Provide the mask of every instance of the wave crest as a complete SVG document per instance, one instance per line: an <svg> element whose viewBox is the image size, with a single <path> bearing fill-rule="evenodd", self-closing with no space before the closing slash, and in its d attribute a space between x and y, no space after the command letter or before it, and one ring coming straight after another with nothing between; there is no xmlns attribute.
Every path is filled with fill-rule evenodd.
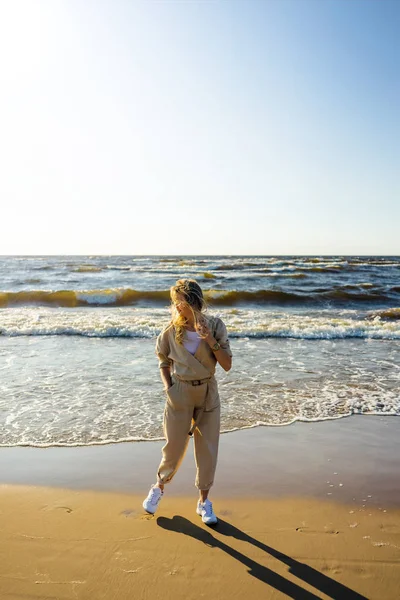
<svg viewBox="0 0 400 600"><path fill-rule="evenodd" d="M262 289L253 291L241 290L222 290L212 289L204 291L205 298L210 305L223 306L246 305L281 305L290 304L297 305L318 304L330 302L337 303L360 302L379 302L396 299L399 288L392 288L388 291L376 288L370 289L366 283L356 285L346 285L335 288L316 288L307 292L293 291L284 291L280 289ZM169 289L152 291L118 288L108 289L76 290L26 290L18 292L0 292L0 307L5 308L32 304L36 305L66 307L95 306L146 306L150 305L159 306L170 303L170 294Z"/></svg>

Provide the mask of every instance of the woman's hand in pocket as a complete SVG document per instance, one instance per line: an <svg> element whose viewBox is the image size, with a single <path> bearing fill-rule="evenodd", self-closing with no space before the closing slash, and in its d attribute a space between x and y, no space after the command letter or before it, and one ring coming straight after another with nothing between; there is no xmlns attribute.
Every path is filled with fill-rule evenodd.
<svg viewBox="0 0 400 600"><path fill-rule="evenodd" d="M164 388L164 391L168 392L175 384L177 382L175 381L171 378L170 384L169 386Z"/></svg>

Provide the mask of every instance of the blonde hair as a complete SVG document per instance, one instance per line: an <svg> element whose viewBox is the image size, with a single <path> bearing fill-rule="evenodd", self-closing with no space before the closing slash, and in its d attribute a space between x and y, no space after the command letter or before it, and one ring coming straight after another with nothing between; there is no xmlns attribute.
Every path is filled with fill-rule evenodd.
<svg viewBox="0 0 400 600"><path fill-rule="evenodd" d="M206 302L200 285L193 279L179 279L174 286L170 288L171 303L170 307L171 315L171 320L169 327L175 327L175 338L178 344L183 345L184 336L187 319L179 313L175 305L178 299L176 295L180 294L184 299L191 311L193 316L195 329L199 326L208 325L207 320L203 313L207 310L208 306Z"/></svg>

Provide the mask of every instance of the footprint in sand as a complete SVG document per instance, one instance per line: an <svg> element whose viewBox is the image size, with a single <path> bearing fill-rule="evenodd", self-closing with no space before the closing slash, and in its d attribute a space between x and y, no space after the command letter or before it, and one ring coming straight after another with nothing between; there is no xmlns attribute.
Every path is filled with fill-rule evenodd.
<svg viewBox="0 0 400 600"><path fill-rule="evenodd" d="M155 517L155 515L149 514L144 514L146 515L141 515L140 519L145 520L153 520Z"/></svg>
<svg viewBox="0 0 400 600"><path fill-rule="evenodd" d="M400 528L398 524L394 524L388 523L386 524L381 524L379 528L380 528L380 531L390 533L398 533L400 532Z"/></svg>
<svg viewBox="0 0 400 600"><path fill-rule="evenodd" d="M66 511L68 513L72 513L73 511L70 507L64 506L56 506L55 509L62 509Z"/></svg>
<svg viewBox="0 0 400 600"><path fill-rule="evenodd" d="M339 563L333 562L332 564L328 565L323 565L320 570L324 573L328 573L332 575L336 575L342 573L342 570Z"/></svg>
<svg viewBox="0 0 400 600"><path fill-rule="evenodd" d="M333 528L329 528L325 527L325 533L326 533L330 534L335 535L340 533L339 530L337 530Z"/></svg>
<svg viewBox="0 0 400 600"><path fill-rule="evenodd" d="M314 530L307 527L299 527L295 529L297 530L296 531L303 533L319 534L324 533L335 535L341 533L337 530L332 528L326 528L325 526L324 530Z"/></svg>
<svg viewBox="0 0 400 600"><path fill-rule="evenodd" d="M133 509L127 509L123 511L122 510L120 514L125 516L126 517L132 517L136 515L137 513L137 511Z"/></svg>

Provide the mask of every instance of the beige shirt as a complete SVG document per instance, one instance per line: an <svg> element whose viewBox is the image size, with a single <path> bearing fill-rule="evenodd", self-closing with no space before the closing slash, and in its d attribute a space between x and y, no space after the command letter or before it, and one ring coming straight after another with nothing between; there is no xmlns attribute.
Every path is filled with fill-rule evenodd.
<svg viewBox="0 0 400 600"><path fill-rule="evenodd" d="M162 330L157 339L155 352L159 360L159 368L164 367L170 367L172 372L182 379L191 380L203 379L214 375L217 360L208 343L201 339L199 346L193 356L184 346L177 343L175 339L175 334L174 327L167 327ZM211 317L207 316L207 318L210 330L223 349L232 357L226 326L223 321L218 317Z"/></svg>

